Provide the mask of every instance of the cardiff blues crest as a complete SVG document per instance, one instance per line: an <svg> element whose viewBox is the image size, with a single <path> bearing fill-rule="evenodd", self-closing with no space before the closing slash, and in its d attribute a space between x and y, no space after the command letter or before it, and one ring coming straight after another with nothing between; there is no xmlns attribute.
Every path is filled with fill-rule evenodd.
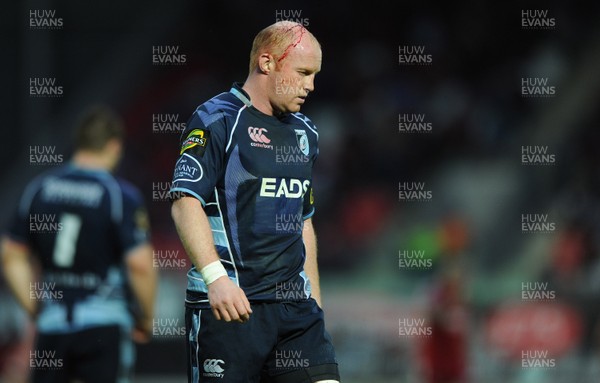
<svg viewBox="0 0 600 383"><path fill-rule="evenodd" d="M309 141L305 130L296 129L295 131L298 144L299 147L302 153L307 156L309 153Z"/></svg>

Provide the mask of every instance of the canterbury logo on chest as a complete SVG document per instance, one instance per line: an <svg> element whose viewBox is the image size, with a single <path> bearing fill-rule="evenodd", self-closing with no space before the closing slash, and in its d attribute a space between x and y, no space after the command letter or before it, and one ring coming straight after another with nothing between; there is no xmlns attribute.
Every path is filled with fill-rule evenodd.
<svg viewBox="0 0 600 383"><path fill-rule="evenodd" d="M251 126L247 128L248 137L251 139L250 146L258 148L273 150L277 150L280 155L282 150L288 150L288 152L283 154L301 154L304 156L308 156L310 151L309 140L306 131L303 129L294 129L295 136L295 140L291 140L288 142L279 142L275 146L271 137L271 133L266 128ZM306 160L301 162L307 162Z"/></svg>
<svg viewBox="0 0 600 383"><path fill-rule="evenodd" d="M250 144L251 146L273 150L273 145L270 145L271 141L267 136L268 130L264 128L249 126L248 129L248 134L252 142Z"/></svg>

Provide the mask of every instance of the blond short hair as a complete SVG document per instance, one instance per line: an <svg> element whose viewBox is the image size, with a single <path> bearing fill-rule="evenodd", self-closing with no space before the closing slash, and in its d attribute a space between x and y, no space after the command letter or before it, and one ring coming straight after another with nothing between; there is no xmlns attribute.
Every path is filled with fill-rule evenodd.
<svg viewBox="0 0 600 383"><path fill-rule="evenodd" d="M254 39L250 54L249 73L255 70L258 64L258 59L261 54L268 53L272 55L276 60L276 65L286 57L290 50L300 43L304 37L309 37L320 46L316 38L301 24L290 21L279 21L265 28L258 33Z"/></svg>

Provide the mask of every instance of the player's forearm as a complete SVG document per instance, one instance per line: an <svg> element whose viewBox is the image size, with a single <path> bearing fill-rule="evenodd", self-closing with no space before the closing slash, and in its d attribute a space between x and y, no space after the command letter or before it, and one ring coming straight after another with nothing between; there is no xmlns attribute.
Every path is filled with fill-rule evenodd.
<svg viewBox="0 0 600 383"><path fill-rule="evenodd" d="M179 236L187 255L195 266L197 270L201 270L207 265L220 259L215 248L211 229L206 215L200 203L197 199L190 197L183 197L173 202L171 213Z"/></svg>
<svg viewBox="0 0 600 383"><path fill-rule="evenodd" d="M311 295L321 307L322 305L320 290L320 283L317 258L317 241L315 232L312 224L312 220L309 219L304 222L303 234L303 239L306 251L306 256L304 268L305 272L307 275L311 284Z"/></svg>
<svg viewBox="0 0 600 383"><path fill-rule="evenodd" d="M158 273L153 266L152 253L152 246L148 244L144 244L131 251L127 256L127 264L129 272L129 282L133 293L141 309L141 316L140 320L147 323L151 323L153 317L158 277Z"/></svg>
<svg viewBox="0 0 600 383"><path fill-rule="evenodd" d="M30 283L32 283L34 278L34 273L29 259L29 255L25 248L6 238L2 241L2 269L9 288L12 292L18 302L30 316L34 317L37 310L36 300L30 298Z"/></svg>

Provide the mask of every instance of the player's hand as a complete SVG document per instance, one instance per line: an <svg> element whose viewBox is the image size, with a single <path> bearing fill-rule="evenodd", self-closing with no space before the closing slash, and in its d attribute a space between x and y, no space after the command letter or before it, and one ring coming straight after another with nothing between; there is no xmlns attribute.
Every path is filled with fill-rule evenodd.
<svg viewBox="0 0 600 383"><path fill-rule="evenodd" d="M243 290L227 277L225 275L211 283L208 287L208 297L213 313L217 320L223 320L226 322L234 321L242 323L248 321L252 311L248 300Z"/></svg>
<svg viewBox="0 0 600 383"><path fill-rule="evenodd" d="M131 336L132 340L136 343L141 344L145 344L149 342L151 338L152 334L152 320L145 320L143 321L138 321L132 331Z"/></svg>

